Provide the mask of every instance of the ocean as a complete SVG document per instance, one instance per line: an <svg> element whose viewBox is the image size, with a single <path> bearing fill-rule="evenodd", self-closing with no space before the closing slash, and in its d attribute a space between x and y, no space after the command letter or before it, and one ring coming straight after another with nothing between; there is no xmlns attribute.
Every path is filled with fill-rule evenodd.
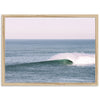
<svg viewBox="0 0 100 100"><path fill-rule="evenodd" d="M5 82L8 83L91 83L95 82L95 40L87 40L89 39L83 40L69 40L65 39L61 40L62 39L56 40L50 40L30 39L6 39L5 42Z"/></svg>

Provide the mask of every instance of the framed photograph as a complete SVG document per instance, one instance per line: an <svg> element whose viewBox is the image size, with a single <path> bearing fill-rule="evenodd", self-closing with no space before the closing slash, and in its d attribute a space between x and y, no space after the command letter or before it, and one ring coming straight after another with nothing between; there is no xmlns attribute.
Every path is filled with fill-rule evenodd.
<svg viewBox="0 0 100 100"><path fill-rule="evenodd" d="M89 85L97 85L98 83L98 15L68 15L64 14L66 15L2 15L2 85L14 85L18 86L23 85L51 85Z"/></svg>

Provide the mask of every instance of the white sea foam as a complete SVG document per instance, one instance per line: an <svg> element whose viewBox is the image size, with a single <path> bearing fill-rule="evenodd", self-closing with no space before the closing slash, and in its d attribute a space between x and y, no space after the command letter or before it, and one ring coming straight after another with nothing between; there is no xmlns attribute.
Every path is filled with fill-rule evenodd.
<svg viewBox="0 0 100 100"><path fill-rule="evenodd" d="M72 61L73 61L73 65L78 65L76 66L82 65L80 66L89 65L95 64L95 54L91 54L81 53L60 53L58 54L57 54L51 57L49 60L55 60L64 59L68 59Z"/></svg>

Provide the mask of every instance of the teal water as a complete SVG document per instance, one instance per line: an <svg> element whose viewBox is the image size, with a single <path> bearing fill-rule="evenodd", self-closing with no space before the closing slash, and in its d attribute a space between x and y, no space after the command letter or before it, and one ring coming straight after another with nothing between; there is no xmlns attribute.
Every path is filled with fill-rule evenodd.
<svg viewBox="0 0 100 100"><path fill-rule="evenodd" d="M37 82L52 83L58 82L57 83L67 82L65 83L71 82L80 83L89 82L87 83L95 82L95 40L6 40L5 43L5 82L10 83L20 83L33 83ZM71 61L73 63L70 63L70 64L66 61L65 60Z"/></svg>

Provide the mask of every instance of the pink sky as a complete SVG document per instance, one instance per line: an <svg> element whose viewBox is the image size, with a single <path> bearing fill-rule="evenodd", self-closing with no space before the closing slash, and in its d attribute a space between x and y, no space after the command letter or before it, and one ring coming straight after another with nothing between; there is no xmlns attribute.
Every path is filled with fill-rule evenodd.
<svg viewBox="0 0 100 100"><path fill-rule="evenodd" d="M6 18L5 21L5 38L8 39L95 39L95 18L38 18L32 17L34 18Z"/></svg>

